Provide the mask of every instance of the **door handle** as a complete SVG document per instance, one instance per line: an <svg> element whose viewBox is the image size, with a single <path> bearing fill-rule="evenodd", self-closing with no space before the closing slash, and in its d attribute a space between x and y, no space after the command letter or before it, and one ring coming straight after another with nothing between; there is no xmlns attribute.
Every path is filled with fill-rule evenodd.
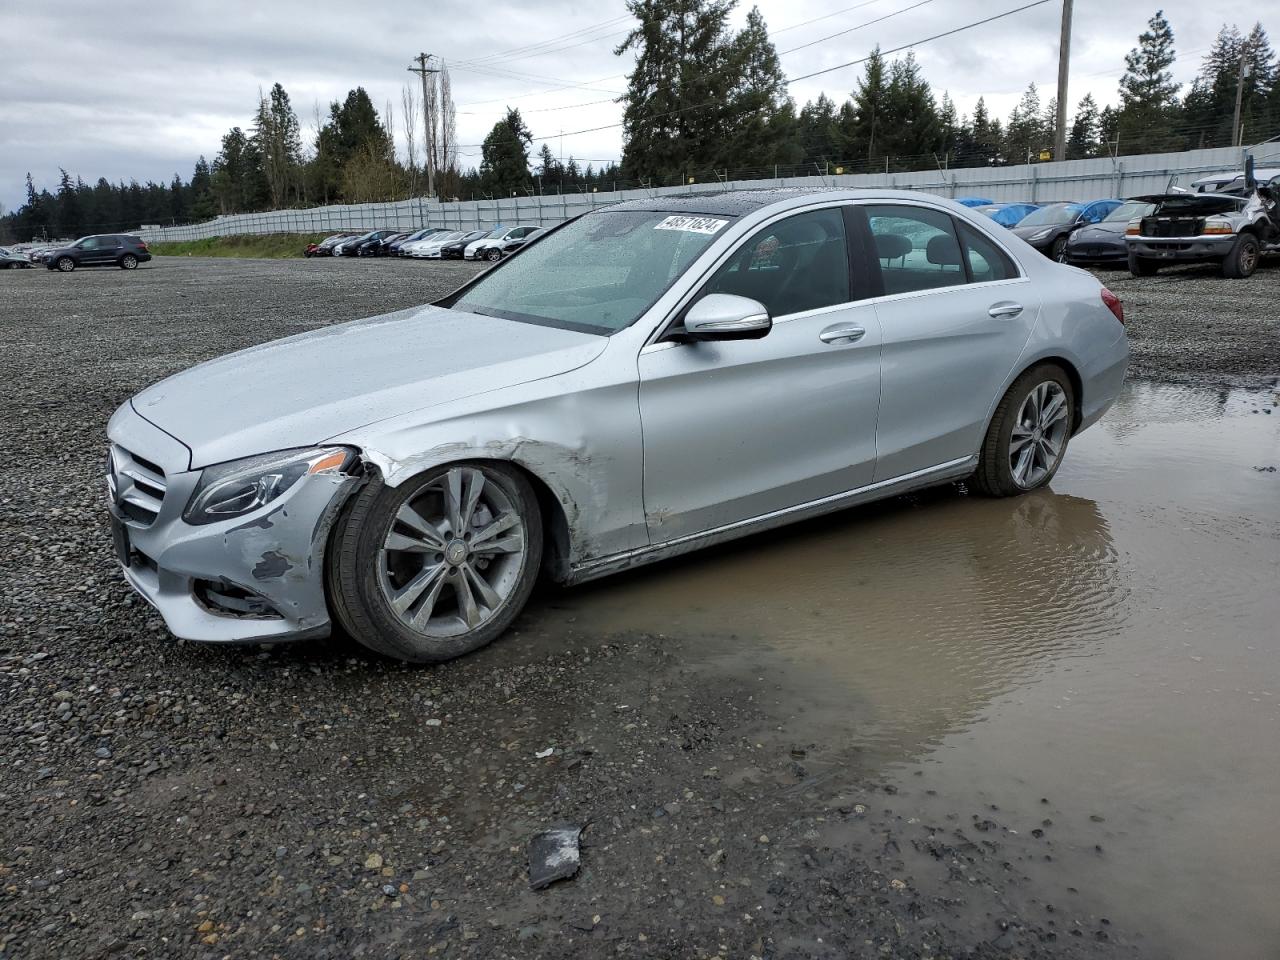
<svg viewBox="0 0 1280 960"><path fill-rule="evenodd" d="M864 327L854 323L840 323L828 327L822 330L818 336L823 343L830 344L854 343L864 337L866 332Z"/></svg>
<svg viewBox="0 0 1280 960"><path fill-rule="evenodd" d="M989 309L988 312L991 317L997 319L1013 319L1020 315L1023 311L1023 305L1009 301L1003 301L992 305Z"/></svg>

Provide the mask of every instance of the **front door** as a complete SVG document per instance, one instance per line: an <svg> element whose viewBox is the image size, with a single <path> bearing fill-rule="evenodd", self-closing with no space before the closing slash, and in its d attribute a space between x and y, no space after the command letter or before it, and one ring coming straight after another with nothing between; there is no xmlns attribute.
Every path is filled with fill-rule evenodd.
<svg viewBox="0 0 1280 960"><path fill-rule="evenodd" d="M921 205L876 204L862 207L876 250L871 265L879 271L883 295L874 301L883 336L883 384L877 432L878 458L874 479L879 482L966 458L978 452L998 392L1023 351L1039 312L1040 298L1008 254L982 232L940 210Z"/></svg>
<svg viewBox="0 0 1280 960"><path fill-rule="evenodd" d="M880 387L880 328L873 305L858 302L857 284L851 285L846 227L840 207L829 207L788 216L758 231L733 252L697 295L729 292L764 303L775 324L767 336L758 340L689 343L661 342L646 347L639 358L640 402L644 448L644 502L651 543L659 543L753 518L851 490L871 481L875 460L875 429Z"/></svg>

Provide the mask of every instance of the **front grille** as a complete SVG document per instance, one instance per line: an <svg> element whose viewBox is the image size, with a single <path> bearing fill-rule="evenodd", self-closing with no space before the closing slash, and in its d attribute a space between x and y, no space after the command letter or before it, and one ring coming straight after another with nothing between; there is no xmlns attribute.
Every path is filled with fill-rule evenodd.
<svg viewBox="0 0 1280 960"><path fill-rule="evenodd" d="M1141 235L1145 237L1178 237L1197 236L1202 233L1206 218L1190 217L1146 217L1141 220Z"/></svg>
<svg viewBox="0 0 1280 960"><path fill-rule="evenodd" d="M113 445L110 452L108 484L111 495L122 513L129 519L143 526L150 526L159 514L167 487L164 470L158 465L117 445Z"/></svg>

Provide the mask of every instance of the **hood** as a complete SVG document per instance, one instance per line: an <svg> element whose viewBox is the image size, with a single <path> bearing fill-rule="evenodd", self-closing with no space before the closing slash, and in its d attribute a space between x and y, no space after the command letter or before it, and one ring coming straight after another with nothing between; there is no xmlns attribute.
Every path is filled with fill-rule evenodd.
<svg viewBox="0 0 1280 960"><path fill-rule="evenodd" d="M1045 224L1030 226L1026 226L1019 224L1011 228L1012 232L1017 236L1025 240L1044 231L1049 231L1049 235L1068 230L1071 224Z"/></svg>
<svg viewBox="0 0 1280 960"><path fill-rule="evenodd" d="M1128 225L1128 221L1106 221L1082 227L1073 234L1074 238L1084 240L1093 239L1103 240L1124 236Z"/></svg>
<svg viewBox="0 0 1280 960"><path fill-rule="evenodd" d="M1171 193L1173 194L1139 196L1130 199L1156 204L1156 208L1152 216L1168 215L1183 216L1208 216L1218 214L1239 212L1247 202L1242 198L1223 194L1205 193L1201 194Z"/></svg>
<svg viewBox="0 0 1280 960"><path fill-rule="evenodd" d="M567 372L593 360L608 344L605 337L429 306L320 329L244 350L199 365L146 388L131 400L136 412L189 447L192 468L277 450L316 444L359 427L442 403Z"/></svg>

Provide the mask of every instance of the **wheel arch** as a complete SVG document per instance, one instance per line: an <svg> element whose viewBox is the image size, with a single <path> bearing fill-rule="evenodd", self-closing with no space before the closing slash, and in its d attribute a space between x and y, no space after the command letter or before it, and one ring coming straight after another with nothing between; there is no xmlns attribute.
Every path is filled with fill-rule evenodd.
<svg viewBox="0 0 1280 960"><path fill-rule="evenodd" d="M1075 362L1060 353L1048 353L1020 363L1008 378L1003 388L992 405L983 434L985 438L1000 402L1018 379L1031 369L1041 365L1050 364L1060 367L1066 374L1071 383L1073 396L1072 423L1072 437L1078 432L1083 421L1083 379Z"/></svg>
<svg viewBox="0 0 1280 960"><path fill-rule="evenodd" d="M456 456L425 461L407 468L388 470L388 465L372 457L365 458L371 469L378 471L384 483L397 487L431 469L458 463L486 463L505 466L514 470L529 482L536 496L544 532L544 554L540 561L541 569L557 582L565 580L569 574L575 546L571 515L576 516L577 511L569 491L525 459L515 455L506 456L480 451L459 451Z"/></svg>

